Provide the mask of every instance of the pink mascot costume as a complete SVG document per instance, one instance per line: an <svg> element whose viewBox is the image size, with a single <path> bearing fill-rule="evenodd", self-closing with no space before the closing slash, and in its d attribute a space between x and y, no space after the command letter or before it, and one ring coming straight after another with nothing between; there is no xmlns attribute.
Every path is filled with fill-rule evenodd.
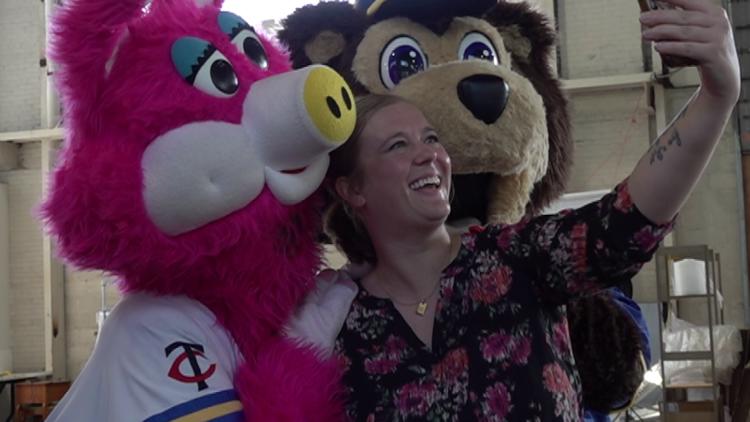
<svg viewBox="0 0 750 422"><path fill-rule="evenodd" d="M116 276L125 295L105 324L91 359L50 419L64 421L300 421L328 421L341 419L337 364L315 343L286 339L281 329L315 287L315 274L322 260L316 240L320 225L319 204L315 194L328 168L328 153L347 139L354 127L355 113L351 91L338 74L321 65L290 72L287 57L238 16L220 10L221 0L69 0L57 11L51 55L58 65L57 82L64 104L66 139L43 211L49 229L57 239L61 257L79 268L103 270Z"/></svg>

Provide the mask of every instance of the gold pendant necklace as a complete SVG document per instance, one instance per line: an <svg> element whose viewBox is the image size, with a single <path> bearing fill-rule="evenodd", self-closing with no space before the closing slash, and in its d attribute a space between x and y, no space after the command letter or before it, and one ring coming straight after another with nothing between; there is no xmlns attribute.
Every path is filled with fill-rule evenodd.
<svg viewBox="0 0 750 422"><path fill-rule="evenodd" d="M380 286L388 296L391 301L402 306L412 307L416 305L415 313L421 317L425 315L428 309L428 305L427 301L432 298L437 291L441 283L441 279L439 278L433 289L430 294L417 302L407 303L396 300L387 288L383 285Z"/></svg>

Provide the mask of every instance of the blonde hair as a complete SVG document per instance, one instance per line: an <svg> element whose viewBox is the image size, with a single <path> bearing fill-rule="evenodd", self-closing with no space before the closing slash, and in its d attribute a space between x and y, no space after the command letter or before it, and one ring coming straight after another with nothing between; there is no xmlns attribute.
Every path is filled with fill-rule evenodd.
<svg viewBox="0 0 750 422"><path fill-rule="evenodd" d="M373 115L379 111L391 105L401 103L413 104L407 100L393 95L369 94L356 99L357 119L353 133L345 144L331 153L331 158L327 178L327 189L331 199L324 216L324 228L326 233L351 262L376 264L377 258L369 234L356 214L336 191L335 186L336 180L341 177L347 177L355 180L359 178L358 156L362 132Z"/></svg>

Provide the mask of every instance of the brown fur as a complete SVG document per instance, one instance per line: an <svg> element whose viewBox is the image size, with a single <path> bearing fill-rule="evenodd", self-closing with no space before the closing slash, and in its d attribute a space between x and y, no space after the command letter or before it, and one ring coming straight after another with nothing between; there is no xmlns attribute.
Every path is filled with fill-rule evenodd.
<svg viewBox="0 0 750 422"><path fill-rule="evenodd" d="M530 13L530 7L523 3L507 3L502 7L494 7L483 17L496 27L507 28L515 32L511 37L516 39L519 31L522 38L528 40L532 46L530 56L524 42L514 52L511 46L519 44L509 43L517 70L531 81L544 100L549 138L549 167L546 175L533 191L528 209L532 214L541 211L544 207L563 193L572 163L573 143L567 106L567 101L553 72L554 64L549 62L556 40L555 34L546 17L538 13Z"/></svg>
<svg viewBox="0 0 750 422"><path fill-rule="evenodd" d="M386 1L371 18L373 22L399 17L403 17L428 27L438 34L442 34L452 19L458 16L466 16L479 17L495 4L495 0L409 0L407 1ZM375 0L357 0L356 5L357 9L365 11Z"/></svg>
<svg viewBox="0 0 750 422"><path fill-rule="evenodd" d="M602 412L607 412L617 406L629 401L641 383L647 369L641 363L643 349L638 328L633 324L629 314L618 306L608 290L598 294L580 298L571 302L568 306L568 318L570 329L571 343L582 381L583 401L588 408Z"/></svg>
<svg viewBox="0 0 750 422"><path fill-rule="evenodd" d="M331 31L322 31L315 36L317 37L305 44L305 54L312 62L319 63L326 62L339 55L344 49L346 45L346 41L340 33L335 33Z"/></svg>
<svg viewBox="0 0 750 422"><path fill-rule="evenodd" d="M390 93L405 97L420 107L437 130L452 159L457 186L475 184L477 176L488 193L483 198L477 198L457 188L452 218L472 216L483 221L514 222L527 213L536 213L562 193L570 165L572 145L565 98L551 70L550 53L554 45L554 34L545 17L524 4L480 0L460 1L411 0L407 2L387 1L374 16L368 16L347 3L324 3L299 9L285 21L279 37L290 49L295 68L314 62L304 51L320 51L323 47L311 46L323 31L337 33L346 41L346 46L333 56L329 51L327 60L319 60L343 74L357 94L373 93ZM465 77L480 75L495 75L504 79L511 91L508 103L501 117L489 125L475 117L460 101L456 86ZM384 86L379 73L381 52L392 38L405 33L418 42L428 59L429 67L424 71L405 79L390 91ZM497 51L499 65L477 60L458 60L458 46L465 34L476 30L487 36ZM465 184L458 181L463 177L470 178Z"/></svg>

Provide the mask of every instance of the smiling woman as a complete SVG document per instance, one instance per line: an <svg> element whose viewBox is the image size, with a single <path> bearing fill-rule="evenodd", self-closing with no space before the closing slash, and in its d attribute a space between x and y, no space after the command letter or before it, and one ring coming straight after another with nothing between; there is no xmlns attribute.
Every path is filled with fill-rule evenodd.
<svg viewBox="0 0 750 422"><path fill-rule="evenodd" d="M649 257L670 224L653 224L635 209L626 182L597 202L574 211L522 221L516 225L475 226L462 234L444 224L450 212L451 164L437 132L417 106L398 97L370 94L357 100L358 118L352 138L341 148L332 153L327 185L335 200L326 218L329 233L352 261L369 263L373 269L358 281L360 289L335 346L345 365L345 382L349 391L348 413L353 420L439 420L480 420L483 415L494 414L501 420L538 419L548 421L580 419L579 387L571 352L564 306L571 297L600 289L591 274L605 273L631 277ZM593 243L605 253L594 252Z"/></svg>

